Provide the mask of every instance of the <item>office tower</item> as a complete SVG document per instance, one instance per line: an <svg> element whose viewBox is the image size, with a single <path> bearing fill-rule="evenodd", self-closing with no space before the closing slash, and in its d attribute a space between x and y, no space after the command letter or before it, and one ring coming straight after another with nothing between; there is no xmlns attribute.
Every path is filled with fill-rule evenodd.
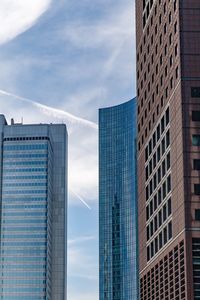
<svg viewBox="0 0 200 300"><path fill-rule="evenodd" d="M138 176L139 246L140 260L139 264L140 278L140 300L160 299L171 300L195 300L200 299L200 194L200 70L200 0L195 0L136 0L137 51L137 83L138 105Z"/></svg>
<svg viewBox="0 0 200 300"><path fill-rule="evenodd" d="M66 300L66 269L67 217L67 134L65 125L31 125L15 124L12 120L11 125L7 125L4 115L0 115L0 218L0 299L5 300Z"/></svg>
<svg viewBox="0 0 200 300"><path fill-rule="evenodd" d="M100 280L100 300L136 300L138 291L137 258L137 211L136 188L136 105L136 100L132 100L128 102L117 106L108 108L100 109L99 114L99 179L100 183L99 194L99 240Z"/></svg>

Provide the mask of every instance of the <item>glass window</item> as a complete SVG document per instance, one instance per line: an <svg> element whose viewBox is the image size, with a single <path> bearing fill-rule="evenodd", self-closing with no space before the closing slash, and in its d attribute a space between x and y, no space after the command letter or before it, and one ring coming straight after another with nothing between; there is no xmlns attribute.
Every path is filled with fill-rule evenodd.
<svg viewBox="0 0 200 300"><path fill-rule="evenodd" d="M165 227L164 230L164 235L163 233L164 237L164 244L168 243L167 242L167 227Z"/></svg>
<svg viewBox="0 0 200 300"><path fill-rule="evenodd" d="M162 237L162 232L160 232L159 235L159 249L161 249L163 244Z"/></svg>
<svg viewBox="0 0 200 300"><path fill-rule="evenodd" d="M157 164L156 159L156 153L154 153L153 158L153 168L157 167L156 166L156 162Z"/></svg>
<svg viewBox="0 0 200 300"><path fill-rule="evenodd" d="M158 192L158 204L160 204L162 200L161 187Z"/></svg>
<svg viewBox="0 0 200 300"><path fill-rule="evenodd" d="M157 128L157 142L160 138L160 125L158 125Z"/></svg>
<svg viewBox="0 0 200 300"><path fill-rule="evenodd" d="M195 209L195 219L196 221L200 221L200 209Z"/></svg>
<svg viewBox="0 0 200 300"><path fill-rule="evenodd" d="M157 146L156 145L156 133L154 131L153 138L153 147Z"/></svg>
<svg viewBox="0 0 200 300"><path fill-rule="evenodd" d="M167 184L168 194L171 190L171 176L169 175L167 179Z"/></svg>
<svg viewBox="0 0 200 300"><path fill-rule="evenodd" d="M150 195L152 195L153 191L153 182L151 178L150 185Z"/></svg>
<svg viewBox="0 0 200 300"><path fill-rule="evenodd" d="M154 210L158 209L157 208L157 195L155 195L154 198Z"/></svg>
<svg viewBox="0 0 200 300"><path fill-rule="evenodd" d="M160 209L158 216L159 214L159 228L162 224L162 211Z"/></svg>
<svg viewBox="0 0 200 300"><path fill-rule="evenodd" d="M149 155L151 155L152 151L152 141L150 139L149 146Z"/></svg>
<svg viewBox="0 0 200 300"><path fill-rule="evenodd" d="M169 170L170 166L170 153L168 153L167 158L167 170Z"/></svg>
<svg viewBox="0 0 200 300"><path fill-rule="evenodd" d="M194 184L194 194L196 195L200 195L200 184Z"/></svg>
<svg viewBox="0 0 200 300"><path fill-rule="evenodd" d="M156 237L155 240L155 253L159 252L158 251L158 237Z"/></svg>
<svg viewBox="0 0 200 300"><path fill-rule="evenodd" d="M158 223L157 214L154 219L154 228L156 232L158 228Z"/></svg>
<svg viewBox="0 0 200 300"><path fill-rule="evenodd" d="M161 167L159 167L158 170L158 185L160 183L161 179Z"/></svg>
<svg viewBox="0 0 200 300"><path fill-rule="evenodd" d="M194 170L200 170L200 159L194 159L193 162L193 166Z"/></svg>
<svg viewBox="0 0 200 300"><path fill-rule="evenodd" d="M200 98L200 87L192 87L191 90L191 97L194 98Z"/></svg>
<svg viewBox="0 0 200 300"><path fill-rule="evenodd" d="M163 208L163 223L167 218L167 210L166 203Z"/></svg>
<svg viewBox="0 0 200 300"><path fill-rule="evenodd" d="M155 173L153 180L154 178L154 191L157 187L157 177Z"/></svg>
<svg viewBox="0 0 200 300"><path fill-rule="evenodd" d="M148 245L147 250L147 261L151 260L150 259L150 250Z"/></svg>
<svg viewBox="0 0 200 300"><path fill-rule="evenodd" d="M171 214L171 197L168 201L168 216L172 215Z"/></svg>
<svg viewBox="0 0 200 300"><path fill-rule="evenodd" d="M165 150L165 138L163 138L162 141L162 156L164 154Z"/></svg>
<svg viewBox="0 0 200 300"><path fill-rule="evenodd" d="M145 161L149 160L148 159L148 147L146 147L145 150Z"/></svg>
<svg viewBox="0 0 200 300"><path fill-rule="evenodd" d="M197 122L199 122L200 120L200 111L192 111L192 121Z"/></svg>
<svg viewBox="0 0 200 300"><path fill-rule="evenodd" d="M192 138L192 145L195 146L200 146L200 135L193 135Z"/></svg>
<svg viewBox="0 0 200 300"><path fill-rule="evenodd" d="M157 162L159 162L161 157L160 145L159 147L158 145L157 152Z"/></svg>
<svg viewBox="0 0 200 300"><path fill-rule="evenodd" d="M152 173L152 160L150 160L149 165L149 171L151 175Z"/></svg>
<svg viewBox="0 0 200 300"><path fill-rule="evenodd" d="M165 128L164 115L161 120L161 133L163 133Z"/></svg>
<svg viewBox="0 0 200 300"><path fill-rule="evenodd" d="M166 147L167 149L170 144L170 131L168 130L166 134Z"/></svg>
<svg viewBox="0 0 200 300"><path fill-rule="evenodd" d="M151 229L151 236L152 236L154 232L153 221L153 219L150 224L150 229L151 227L150 231Z"/></svg>
<svg viewBox="0 0 200 300"><path fill-rule="evenodd" d="M150 236L150 229L148 224L147 229L147 242L149 240Z"/></svg>
<svg viewBox="0 0 200 300"><path fill-rule="evenodd" d="M151 260L150 259L150 250L148 245L147 250L147 261Z"/></svg>
<svg viewBox="0 0 200 300"><path fill-rule="evenodd" d="M172 237L172 223L171 221L168 225L168 239L171 239Z"/></svg>
<svg viewBox="0 0 200 300"><path fill-rule="evenodd" d="M146 182L148 179L148 165L145 170L146 174Z"/></svg>
<svg viewBox="0 0 200 300"><path fill-rule="evenodd" d="M150 219L149 218L149 206L147 206L146 209L146 220Z"/></svg>
<svg viewBox="0 0 200 300"><path fill-rule="evenodd" d="M162 177L164 177L166 173L166 166L165 159L162 163Z"/></svg>
<svg viewBox="0 0 200 300"><path fill-rule="evenodd" d="M166 195L166 182L164 182L162 187L163 191L163 199L165 199Z"/></svg>
<svg viewBox="0 0 200 300"><path fill-rule="evenodd" d="M151 259L154 255L154 246L152 241L151 244Z"/></svg>
<svg viewBox="0 0 200 300"><path fill-rule="evenodd" d="M150 217L153 213L153 201L151 201L150 204Z"/></svg>
<svg viewBox="0 0 200 300"><path fill-rule="evenodd" d="M149 197L148 186L146 188L146 199L147 201Z"/></svg>

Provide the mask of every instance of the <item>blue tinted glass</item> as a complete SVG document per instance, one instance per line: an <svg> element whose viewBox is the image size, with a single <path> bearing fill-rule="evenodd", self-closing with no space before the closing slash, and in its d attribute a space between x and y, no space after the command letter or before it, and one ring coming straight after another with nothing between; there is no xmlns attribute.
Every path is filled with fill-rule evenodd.
<svg viewBox="0 0 200 300"><path fill-rule="evenodd" d="M100 263L100 300L134 300L138 299L137 251L137 203L136 176L136 102L132 100L124 104L109 108L101 109L99 115L99 176L100 180L99 195L99 235L100 243L99 247Z"/></svg>
<svg viewBox="0 0 200 300"><path fill-rule="evenodd" d="M48 225L48 211L50 203L48 200L48 195L51 188L49 178L47 166L52 164L49 159L47 142L39 144L37 140L35 144L13 144L4 144L3 165L2 196L2 216L0 261L1 267L1 272L0 299L25 300L38 299L46 299L47 275L48 254L50 249L46 238L51 236L51 229Z"/></svg>

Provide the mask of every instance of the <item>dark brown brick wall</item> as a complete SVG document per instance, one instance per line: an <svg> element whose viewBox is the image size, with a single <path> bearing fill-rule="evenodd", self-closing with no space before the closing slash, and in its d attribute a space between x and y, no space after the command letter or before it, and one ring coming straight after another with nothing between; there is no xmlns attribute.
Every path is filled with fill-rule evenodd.
<svg viewBox="0 0 200 300"><path fill-rule="evenodd" d="M200 172L193 170L193 159L200 158L200 149L192 144L192 134L200 134L200 122L192 122L192 110L200 110L200 98L191 98L191 87L200 86L200 0L177 0L174 7L174 1L164 0L155 0L144 28L143 27L143 0L136 0L137 73L138 109L138 184L139 234L139 250L140 256L139 260L140 276L141 280L173 249L182 241L184 242L185 286L185 297L175 294L175 280L173 298L166 296L164 299L194 299L193 290L192 245L192 237L200 237L200 222L195 220L195 209L200 208L200 198L194 194L194 184L200 183ZM170 113L170 144L172 188L171 194L172 204L172 219L173 237L154 257L147 261L146 207L150 198L146 202L145 157L145 149L163 113L169 105ZM158 299L149 296L143 299Z"/></svg>

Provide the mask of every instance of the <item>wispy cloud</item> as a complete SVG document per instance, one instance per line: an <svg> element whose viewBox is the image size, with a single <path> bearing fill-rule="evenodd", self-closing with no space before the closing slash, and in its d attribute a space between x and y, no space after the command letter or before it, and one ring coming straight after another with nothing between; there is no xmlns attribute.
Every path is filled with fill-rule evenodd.
<svg viewBox="0 0 200 300"><path fill-rule="evenodd" d="M58 109L45 105L42 104L36 101L26 98L13 94L3 90L0 90L0 94L17 99L18 100L26 102L38 108L42 111L42 113L46 114L50 117L55 117L62 120L66 118L68 121L74 124L78 123L79 124L91 127L92 128L97 130L98 128L96 123L86 120L82 118L77 117L69 113L62 110Z"/></svg>
<svg viewBox="0 0 200 300"><path fill-rule="evenodd" d="M3 44L11 40L20 34L27 30L35 24L38 19L48 8L50 6L51 0L33 0L35 1L29 0L1 0L0 3L0 44Z"/></svg>
<svg viewBox="0 0 200 300"><path fill-rule="evenodd" d="M98 235L97 213L98 191L98 133L96 124L99 107L110 106L132 98L135 92L134 75L135 71L134 22L134 0L75 0L71 1L59 0L0 0L0 19L1 23L0 34L0 81L3 92L10 92L15 95L0 94L0 113L4 113L8 119L14 117L17 121L24 117L24 123L66 123L69 133L69 188L74 191L76 195L69 193L69 233L70 237L68 261L69 266L68 299L73 300L98 300L98 249L97 240L91 238ZM43 19L38 23L39 17L49 8ZM16 98L20 94L28 101ZM19 39L13 39L23 33ZM36 99L37 104L32 102L32 99ZM88 205L93 210L85 209ZM12 42L6 44L7 40ZM33 25L37 22L37 27Z"/></svg>
<svg viewBox="0 0 200 300"><path fill-rule="evenodd" d="M130 25L134 25L134 11L133 6L130 2L128 5L122 5L116 2L116 6L112 8L107 16L103 15L102 18L94 19L91 23L84 19L82 22L78 19L67 23L60 33L60 37L61 37L71 43L77 48L81 48L82 49L87 48L91 48L98 49L103 46L106 49L111 47L119 43L119 41L124 41L128 36L130 40L133 36L133 29Z"/></svg>
<svg viewBox="0 0 200 300"><path fill-rule="evenodd" d="M95 240L95 237L93 236L82 236L80 237L79 237L71 239L68 240L68 245L71 246L76 245L81 243L85 243L92 240Z"/></svg>
<svg viewBox="0 0 200 300"><path fill-rule="evenodd" d="M95 123L73 115L67 112L52 108L32 100L9 93L3 90L0 90L0 101L1 113L5 114L8 120L13 117L16 120L20 120L21 116L25 123L65 123L67 126L69 134L69 189L74 192L69 194L70 204L77 204L77 199L89 209L91 209L91 204L87 204L93 201L97 202L98 171L98 155L97 151L98 145L98 135L97 126Z"/></svg>
<svg viewBox="0 0 200 300"><path fill-rule="evenodd" d="M70 277L74 277L86 279L90 281L94 282L98 280L98 260L94 259L93 255L92 257L91 255L91 251L89 251L88 247L72 246L68 248L68 257L69 265L68 272Z"/></svg>

